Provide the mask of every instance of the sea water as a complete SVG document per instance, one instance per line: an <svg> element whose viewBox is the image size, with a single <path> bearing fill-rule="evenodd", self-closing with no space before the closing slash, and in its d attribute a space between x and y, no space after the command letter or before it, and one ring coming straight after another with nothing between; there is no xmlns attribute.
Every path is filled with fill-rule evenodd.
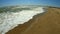
<svg viewBox="0 0 60 34"><path fill-rule="evenodd" d="M5 13L6 12L0 13L0 34L4 34L15 27L16 27L20 24L23 24L27 22L31 19L34 18L32 17L36 15L44 12L43 7L38 7L32 10L24 10L16 12L9 12L9 11Z"/></svg>

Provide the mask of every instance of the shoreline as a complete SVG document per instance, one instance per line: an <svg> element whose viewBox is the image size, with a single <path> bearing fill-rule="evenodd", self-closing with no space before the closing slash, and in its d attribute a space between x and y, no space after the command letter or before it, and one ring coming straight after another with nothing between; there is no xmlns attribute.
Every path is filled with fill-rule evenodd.
<svg viewBox="0 0 60 34"><path fill-rule="evenodd" d="M60 9L54 8L56 9L52 8L47 8L48 13L47 11L44 15L40 16L41 15L34 16L34 18L21 26L19 24L19 26L12 30L6 33L7 34L60 34L60 13L59 10L60 12ZM32 27L29 29L29 28L31 25ZM58 12L59 12L58 14L57 12ZM29 25L29 23L30 23L30 24ZM35 24L32 24L33 23ZM21 30L20 28L21 27Z"/></svg>

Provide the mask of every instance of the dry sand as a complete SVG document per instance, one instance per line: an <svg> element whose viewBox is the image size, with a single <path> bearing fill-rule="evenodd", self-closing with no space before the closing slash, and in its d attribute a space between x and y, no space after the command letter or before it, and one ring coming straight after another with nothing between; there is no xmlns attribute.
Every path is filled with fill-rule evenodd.
<svg viewBox="0 0 60 34"><path fill-rule="evenodd" d="M20 25L16 27L5 34L60 34L60 9L56 8L47 8L46 10L48 11L43 14L41 14L34 16L35 17L26 23L22 25Z"/></svg>

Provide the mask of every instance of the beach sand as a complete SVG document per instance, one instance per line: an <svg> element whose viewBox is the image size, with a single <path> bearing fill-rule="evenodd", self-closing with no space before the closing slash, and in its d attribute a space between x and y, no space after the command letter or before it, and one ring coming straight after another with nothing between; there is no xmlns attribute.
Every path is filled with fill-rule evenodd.
<svg viewBox="0 0 60 34"><path fill-rule="evenodd" d="M6 33L7 34L60 34L60 9L59 8L55 8L49 7L50 8L46 8L46 12L42 14L39 14L33 17L34 18L30 20L24 24L18 26Z"/></svg>

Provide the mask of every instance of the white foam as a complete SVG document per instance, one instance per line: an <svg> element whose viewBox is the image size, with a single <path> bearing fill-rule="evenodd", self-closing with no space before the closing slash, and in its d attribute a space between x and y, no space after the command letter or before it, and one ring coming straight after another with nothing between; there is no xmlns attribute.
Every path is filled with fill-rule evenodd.
<svg viewBox="0 0 60 34"><path fill-rule="evenodd" d="M33 18L33 16L44 12L42 7L38 8L37 8L36 9L36 10L25 10L14 13L6 12L8 13L1 13L0 16L0 34L4 34L15 27L19 25L17 24L24 24L24 23L29 21L29 20ZM37 9L38 9L40 10L37 10Z"/></svg>

